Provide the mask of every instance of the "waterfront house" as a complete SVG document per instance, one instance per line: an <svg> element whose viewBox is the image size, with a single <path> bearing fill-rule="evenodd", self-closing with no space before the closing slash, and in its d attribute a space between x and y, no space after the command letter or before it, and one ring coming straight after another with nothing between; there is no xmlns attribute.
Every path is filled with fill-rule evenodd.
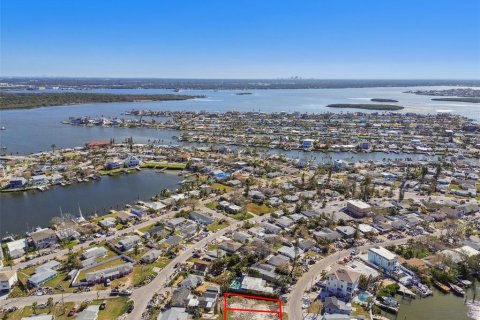
<svg viewBox="0 0 480 320"><path fill-rule="evenodd" d="M116 216L119 222L123 224L127 224L129 221L134 220L136 216L124 210L121 210L116 212Z"/></svg>
<svg viewBox="0 0 480 320"><path fill-rule="evenodd" d="M122 251L127 251L134 248L134 247L140 243L140 237L136 235L130 235L132 236L127 236L119 241L116 245L117 248Z"/></svg>
<svg viewBox="0 0 480 320"><path fill-rule="evenodd" d="M302 142L302 148L306 149L310 149L313 148L313 147L315 140L311 139L303 139Z"/></svg>
<svg viewBox="0 0 480 320"><path fill-rule="evenodd" d="M368 262L378 267L384 271L389 274L393 274L397 270L399 265L398 263L397 256L393 253L386 249L382 247L377 247L375 248L370 248L368 251Z"/></svg>
<svg viewBox="0 0 480 320"><path fill-rule="evenodd" d="M337 266L332 269L326 276L326 289L332 294L339 297L343 297L348 299L352 298L358 286L361 274L355 271L342 267Z"/></svg>
<svg viewBox="0 0 480 320"><path fill-rule="evenodd" d="M119 169L123 167L123 164L121 162L117 161L108 161L105 165L105 170L112 170Z"/></svg>
<svg viewBox="0 0 480 320"><path fill-rule="evenodd" d="M10 178L8 187L13 189L22 188L26 186L27 182L27 181L25 178L21 177L14 177Z"/></svg>
<svg viewBox="0 0 480 320"><path fill-rule="evenodd" d="M206 213L196 211L192 211L191 213L190 211L189 217L196 222L200 224L207 225L212 224L214 221L214 219Z"/></svg>
<svg viewBox="0 0 480 320"><path fill-rule="evenodd" d="M124 161L124 165L127 167L133 167L140 166L141 164L141 162L137 157L131 156Z"/></svg>
<svg viewBox="0 0 480 320"><path fill-rule="evenodd" d="M137 205L133 205L131 209L131 213L137 217L138 219L142 219L147 215L147 211L145 207Z"/></svg>
<svg viewBox="0 0 480 320"><path fill-rule="evenodd" d="M323 306L323 310L325 314L341 314L350 315L352 311L352 309L351 305L339 300L335 297L327 297L324 302Z"/></svg>
<svg viewBox="0 0 480 320"><path fill-rule="evenodd" d="M42 249L47 248L56 244L57 244L57 239L56 234L52 229L46 228L45 229L41 229L30 234L30 236L34 245L36 249Z"/></svg>
<svg viewBox="0 0 480 320"><path fill-rule="evenodd" d="M15 284L16 284L18 280L17 273L15 270L3 270L5 271L0 271L0 292L10 292L10 291Z"/></svg>
<svg viewBox="0 0 480 320"><path fill-rule="evenodd" d="M7 251L9 255L12 259L16 259L21 257L25 255L25 250L27 247L27 242L25 238L9 242L6 243L7 249Z"/></svg>
<svg viewBox="0 0 480 320"><path fill-rule="evenodd" d="M103 219L98 223L102 226L102 227L108 229L108 228L112 228L116 226L116 219L112 217L107 217Z"/></svg>
<svg viewBox="0 0 480 320"><path fill-rule="evenodd" d="M46 175L41 174L43 175L36 175L31 177L29 181L32 185L43 185L48 183L48 180L46 176Z"/></svg>

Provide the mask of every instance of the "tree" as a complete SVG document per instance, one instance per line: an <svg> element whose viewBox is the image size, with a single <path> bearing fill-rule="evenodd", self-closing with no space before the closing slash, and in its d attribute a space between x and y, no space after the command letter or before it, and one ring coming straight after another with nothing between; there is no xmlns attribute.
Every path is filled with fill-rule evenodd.
<svg viewBox="0 0 480 320"><path fill-rule="evenodd" d="M294 259L292 265L292 269L289 276L292 277L296 268L299 252L299 242L298 238L296 238L294 244Z"/></svg>
<svg viewBox="0 0 480 320"><path fill-rule="evenodd" d="M36 311L38 304L37 302L33 302L32 304L33 314L37 315L35 314L37 314Z"/></svg>
<svg viewBox="0 0 480 320"><path fill-rule="evenodd" d="M56 144L53 144L51 145L52 151L54 153L56 148Z"/></svg>
<svg viewBox="0 0 480 320"><path fill-rule="evenodd" d="M53 298L51 297L49 297L47 301L47 305L49 309L49 313L53 312L52 311L53 303Z"/></svg>

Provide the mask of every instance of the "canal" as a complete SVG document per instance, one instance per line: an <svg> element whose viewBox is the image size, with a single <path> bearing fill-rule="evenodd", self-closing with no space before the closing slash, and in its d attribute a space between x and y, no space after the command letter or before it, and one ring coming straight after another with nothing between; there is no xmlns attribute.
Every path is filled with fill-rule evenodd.
<svg viewBox="0 0 480 320"><path fill-rule="evenodd" d="M396 298L401 302L399 312L396 316L390 314L386 315L388 318L398 320L421 320L425 319L446 320L480 320L480 283L476 282L476 290L472 286L466 293L467 299L451 294L445 294L433 287L433 296L426 298L409 300L398 295ZM476 300L473 302L474 290L476 291Z"/></svg>
<svg viewBox="0 0 480 320"><path fill-rule="evenodd" d="M181 178L174 172L157 173L151 169L129 174L110 177L105 175L101 180L74 184L66 187L56 186L44 192L34 190L26 192L6 193L0 194L0 237L9 234L21 234L38 226L45 227L49 226L51 218L55 216L60 216L60 207L64 214L69 213L77 216L79 205L85 217L96 213L100 215L105 214L112 209L120 209L126 204L135 202L139 200L149 200L153 195L158 194L165 188L172 190L176 189Z"/></svg>

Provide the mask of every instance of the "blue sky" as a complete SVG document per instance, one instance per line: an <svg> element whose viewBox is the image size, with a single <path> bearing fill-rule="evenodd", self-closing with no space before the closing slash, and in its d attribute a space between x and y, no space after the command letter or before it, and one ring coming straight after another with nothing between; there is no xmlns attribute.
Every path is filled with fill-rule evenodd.
<svg viewBox="0 0 480 320"><path fill-rule="evenodd" d="M394 78L413 79L417 78L480 79L480 1L472 0L443 1L439 0L308 0L275 1L248 0L134 1L120 0L42 1L1 0L1 54L0 75L5 76L65 76L189 78L280 78L294 76L309 78Z"/></svg>

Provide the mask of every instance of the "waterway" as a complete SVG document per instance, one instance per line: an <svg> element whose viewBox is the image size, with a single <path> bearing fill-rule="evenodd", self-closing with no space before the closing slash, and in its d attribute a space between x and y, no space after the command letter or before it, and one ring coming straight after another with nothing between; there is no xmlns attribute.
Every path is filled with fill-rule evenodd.
<svg viewBox="0 0 480 320"><path fill-rule="evenodd" d="M17 234L22 234L26 231L38 226L47 227L52 217L60 215L60 207L63 213L70 213L77 216L80 208L85 217L96 213L100 215L105 214L112 209L120 209L126 204L131 204L139 200L149 200L153 195L158 194L164 189L176 190L181 179L175 172L156 173L153 169L129 174L110 177L105 175L101 180L74 184L66 187L56 186L45 192L36 191L9 193L0 193L0 237L10 233Z"/></svg>
<svg viewBox="0 0 480 320"><path fill-rule="evenodd" d="M403 93L409 90L432 89L444 89L449 87L384 87L376 88L273 90L249 90L252 95L237 95L238 91L228 90L182 90L180 94L193 95L205 95L206 98L181 101L118 103L73 105L22 110L8 110L0 111L0 125L8 129L0 132L0 146L7 147L1 152L25 154L49 150L53 144L60 148L79 146L90 140L108 140L114 137L118 142L132 136L137 143L144 143L155 140L165 143L178 143L171 137L180 135L175 131L150 129L104 128L94 127L90 128L70 126L60 123L72 116L95 116L119 117L122 112L133 109L214 111L223 112L231 110L273 112L287 111L312 112L376 112L371 110L337 109L326 108L326 105L333 103L369 103L370 98L390 98L400 101L396 104L406 107L399 112L414 112L426 114L440 112L451 112L480 120L479 106L472 103L431 101L432 97ZM170 90L138 89L124 90L111 89L109 90L95 90L89 92L132 93L153 94L171 92Z"/></svg>
<svg viewBox="0 0 480 320"><path fill-rule="evenodd" d="M408 300L399 296L395 297L400 300L401 304L397 315L387 315L390 319L401 320L427 320L431 319L440 320L480 320L480 285L477 281L476 292L476 300L472 301L474 288L472 287L466 292L467 300L465 303L465 298L459 297L453 294L445 294L433 287L434 295L427 298Z"/></svg>

